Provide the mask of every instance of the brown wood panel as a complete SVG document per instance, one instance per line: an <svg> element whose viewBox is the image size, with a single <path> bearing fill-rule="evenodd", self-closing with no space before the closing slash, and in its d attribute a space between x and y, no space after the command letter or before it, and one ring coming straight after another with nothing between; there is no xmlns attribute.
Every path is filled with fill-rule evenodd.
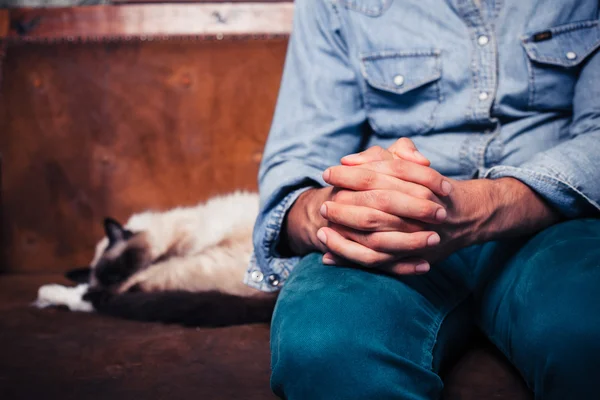
<svg viewBox="0 0 600 400"><path fill-rule="evenodd" d="M137 4L160 3L250 3L274 3L289 2L293 2L293 0L251 0L253 1L245 0L112 0L111 3L116 5L121 4Z"/></svg>
<svg viewBox="0 0 600 400"><path fill-rule="evenodd" d="M92 255L92 247L101 235L100 221L106 214L123 219L132 213L147 208L164 208L195 203L210 196L239 188L254 189L260 156L272 117L286 49L286 39L258 41L191 41L123 42L49 45L33 44L8 46L0 104L0 151L3 155L3 260L0 264L10 272L62 271L72 266L87 263Z"/></svg>
<svg viewBox="0 0 600 400"><path fill-rule="evenodd" d="M10 22L9 15L9 11L6 9L0 9L0 38L3 38L7 36L9 29Z"/></svg>
<svg viewBox="0 0 600 400"><path fill-rule="evenodd" d="M58 8L26 8L10 10L10 30L8 34L9 40L32 41L63 39L74 41L113 38L139 38L143 35L143 40L148 40L155 36L164 37L201 35L216 36L235 34L254 35L288 35L291 29L293 14L293 3L238 3L234 4L222 3L206 3L204 4L137 4L117 6L97 6Z"/></svg>

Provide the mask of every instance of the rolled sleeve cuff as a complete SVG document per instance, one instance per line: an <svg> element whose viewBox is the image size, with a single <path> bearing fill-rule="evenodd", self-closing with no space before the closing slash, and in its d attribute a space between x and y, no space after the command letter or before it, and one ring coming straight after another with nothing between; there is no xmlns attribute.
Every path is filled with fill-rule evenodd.
<svg viewBox="0 0 600 400"><path fill-rule="evenodd" d="M485 173L484 178L495 179L506 177L511 177L519 180L543 197L547 202L558 210L564 215L569 218L577 218L597 214L600 210L600 205L580 188L577 187L560 176L560 174L555 174L550 171L542 171L538 168L534 170L524 167L500 166L494 166Z"/></svg>
<svg viewBox="0 0 600 400"><path fill-rule="evenodd" d="M257 226L255 233L255 244L253 253L246 273L244 279L244 283L249 286L267 292L271 292L279 290L288 277L295 265L300 261L301 257L296 256L292 257L282 257L277 253L276 248L278 244L284 219L288 211L300 195L307 190L313 188L311 185L294 191L290 193L264 217L264 221L263 226Z"/></svg>

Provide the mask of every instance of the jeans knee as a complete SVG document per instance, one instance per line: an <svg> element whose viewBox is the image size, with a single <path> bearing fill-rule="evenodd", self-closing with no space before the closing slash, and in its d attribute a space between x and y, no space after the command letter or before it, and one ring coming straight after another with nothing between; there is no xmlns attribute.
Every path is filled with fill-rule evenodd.
<svg viewBox="0 0 600 400"><path fill-rule="evenodd" d="M592 390L596 392L595 381L600 374L600 340L600 320L596 318L591 318L586 321L571 316L563 317L549 312L545 317L537 318L529 328L520 329L520 350L517 355L517 364L530 366L524 371L538 397L546 399L581 398L593 398Z"/></svg>
<svg viewBox="0 0 600 400"><path fill-rule="evenodd" d="M290 323L280 327L271 337L272 363L272 381L283 381L288 378L296 379L300 378L310 380L310 375L320 376L324 373L333 373L335 368L340 368L338 361L352 351L357 349L357 344L346 343L345 338L349 335L343 332L339 332L331 327L302 326L291 321Z"/></svg>

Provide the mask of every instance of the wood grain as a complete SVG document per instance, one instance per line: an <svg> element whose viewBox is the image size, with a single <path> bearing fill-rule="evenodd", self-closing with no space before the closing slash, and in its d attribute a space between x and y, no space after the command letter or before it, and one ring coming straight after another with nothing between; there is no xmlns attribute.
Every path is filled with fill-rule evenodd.
<svg viewBox="0 0 600 400"><path fill-rule="evenodd" d="M10 11L11 29L8 34L10 40L40 40L67 39L72 41L80 39L130 38L141 37L145 40L150 40L155 36L167 38L177 36L206 35L241 35L245 34L260 35L288 35L291 29L293 12L293 3L209 3L205 4L137 4L118 6L98 6L40 9L15 9Z"/></svg>
<svg viewBox="0 0 600 400"><path fill-rule="evenodd" d="M101 219L108 215L124 220L132 213L148 208L164 209L172 206L193 204L210 196L238 189L255 189L259 161L274 109L287 44L285 40L140 42L41 45L35 44L9 46L0 106L0 151L3 155L3 237L4 269L11 272L61 271L89 262L95 242L101 237Z"/></svg>
<svg viewBox="0 0 600 400"><path fill-rule="evenodd" d="M0 39L4 38L8 35L10 23L9 10L5 9L0 9Z"/></svg>

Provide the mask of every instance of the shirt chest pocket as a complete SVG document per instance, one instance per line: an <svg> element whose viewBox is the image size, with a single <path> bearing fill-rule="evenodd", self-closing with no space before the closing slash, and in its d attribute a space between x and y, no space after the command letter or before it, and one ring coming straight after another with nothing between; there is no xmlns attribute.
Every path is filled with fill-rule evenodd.
<svg viewBox="0 0 600 400"><path fill-rule="evenodd" d="M365 54L361 55L361 70L365 83L365 103L370 124L375 133L387 137L411 136L428 132L434 127L436 112L442 98L440 83L442 68L439 50L421 50L419 51L389 51Z"/></svg>
<svg viewBox="0 0 600 400"><path fill-rule="evenodd" d="M558 26L522 38L522 43L527 55L529 66L529 106L534 109L546 110L571 109L575 85L584 60L600 46L600 28L598 20L593 20Z"/></svg>

